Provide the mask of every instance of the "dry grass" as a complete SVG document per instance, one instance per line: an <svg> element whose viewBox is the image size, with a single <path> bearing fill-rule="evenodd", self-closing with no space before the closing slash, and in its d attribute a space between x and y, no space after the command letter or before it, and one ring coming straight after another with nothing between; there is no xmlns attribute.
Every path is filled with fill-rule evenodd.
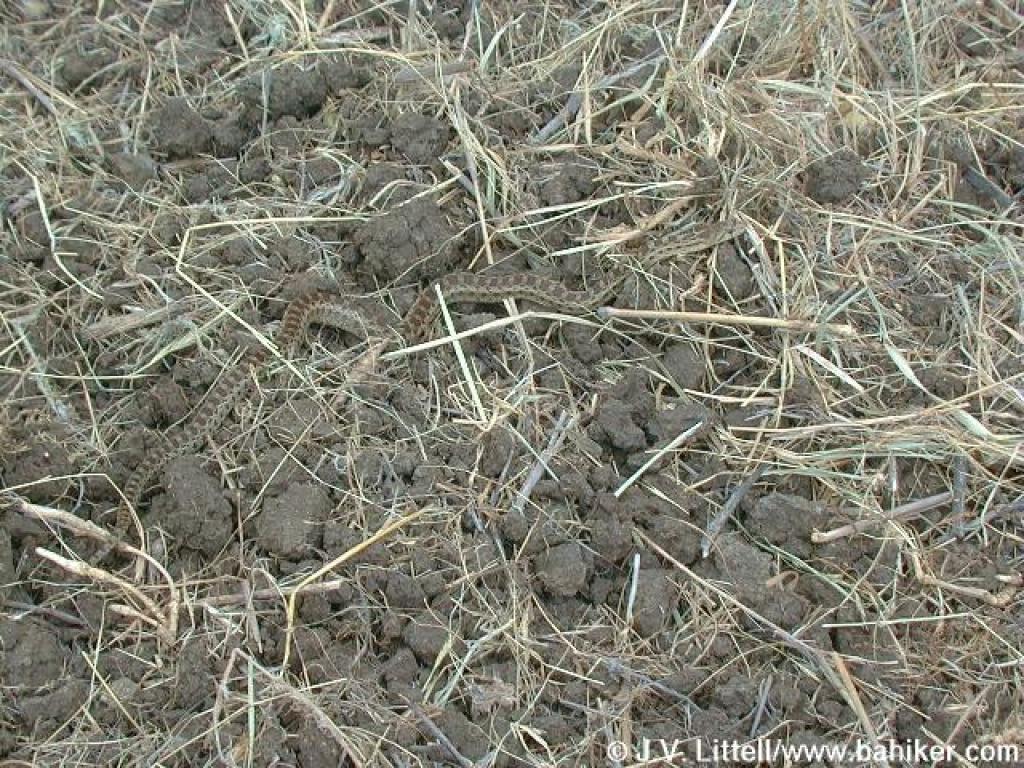
<svg viewBox="0 0 1024 768"><path fill-rule="evenodd" d="M10 627L31 614L59 626L87 695L58 729L27 730L16 690L0 700L1 764L273 764L266 747L282 728L308 748L301 764L414 765L441 759L467 766L516 753L524 764L601 764L610 741L685 736L733 675L760 682L741 727L758 736L789 737L771 693L785 681L802 692L816 736L835 742L898 738L907 717L932 744L1020 743L1024 404L1024 231L1021 209L1024 14L1010 2L979 4L732 3L707 10L702 4L470 5L460 33L439 40L432 8L255 1L226 3L218 59L200 66L196 50L144 23L160 4L104 3L99 18L83 7L26 0L0 12L0 179L5 217L0 258L0 468L21 517L46 524L29 535L14 524L18 591L0 614ZM230 362L234 338L266 337L260 314L298 265L344 281L349 234L405 190L438 200L457 226L473 269L509 258L595 282L625 277L618 303L648 313L576 320L623 349L589 370L609 387L639 366L664 398L704 404L716 418L635 467L615 466L616 480L658 494L652 474L672 478L704 506L679 523L701 533L712 561L681 562L636 519L627 522L635 553L605 575L619 602L551 599L531 576L538 563L502 539L502 513L521 510L540 537L553 502L531 497L549 466L564 474L610 462L580 436L602 399L523 374L549 357L528 323L487 362L505 377L478 376L471 347L456 360L447 343L373 360L374 376L357 366L364 347L340 353L326 340L264 381L239 428L203 451L236 491L270 439L283 451L279 464L241 500L236 522L253 521L275 476L293 465L332 494L331 523L354 536L284 565L242 533L211 561L186 553L156 526L137 550L76 517L105 521L126 452L139 453L140 394L169 368L191 384ZM192 159L168 162L140 193L125 190L105 157L147 149L149 115L172 95L227 114L236 84L259 71L339 56L371 73L356 97L328 97L319 116L300 126L303 158L328 159L338 170L328 185L296 181L285 161L262 181L247 179L233 158L217 160L227 192L184 203ZM380 587L393 572L425 579L418 553L443 553L458 563L443 575L451 612L409 611L415 622L446 626L451 634L412 685L421 699L398 704L379 682L400 613ZM360 117L428 113L452 131L442 165L407 169L369 201L359 191L374 156L345 133ZM398 423L403 445L425 461L505 432L518 453L494 479L474 465L389 499L360 467L365 455L396 451L373 419ZM726 553L735 530L773 565L760 593L791 594L795 580L816 580L829 595L789 627L758 608ZM809 556L746 531L752 501L778 490L830 511ZM805 189L808 165L843 147L862 158L866 182L837 204L814 202ZM682 598L655 638L637 631L649 567L669 570ZM681 388L656 360L634 355L685 341L695 349L703 385ZM68 87L59 64L89 40L113 53L76 87ZM298 400L312 402L312 452L273 431ZM570 162L588 167L593 186L563 200L537 195ZM428 418L418 425L380 396L380 387L408 387L412 371ZM471 758L445 718L453 708L472 715L487 743ZM397 315L412 279L382 285L365 275L360 287ZM732 240L750 271L750 292L731 297L735 268L717 244ZM566 539L587 542L592 522L572 509L555 521ZM263 268L258 275L233 266L224 254L242 239ZM549 741L551 711L572 723L570 739ZM286 130L264 115L260 148ZM704 673L692 686L664 683L683 669ZM345 425L341 442L315 432L321 423ZM114 545L122 558L88 562L90 552ZM456 335L470 346L481 331Z"/></svg>

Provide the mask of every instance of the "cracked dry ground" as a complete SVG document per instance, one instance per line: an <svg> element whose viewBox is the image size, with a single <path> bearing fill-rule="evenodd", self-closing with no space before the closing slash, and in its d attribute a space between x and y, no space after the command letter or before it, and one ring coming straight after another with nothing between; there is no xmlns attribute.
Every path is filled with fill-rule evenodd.
<svg viewBox="0 0 1024 768"><path fill-rule="evenodd" d="M939 98L877 109L893 131L861 125L802 80L795 19L746 10L748 27L715 31L718 10L591 6L558 23L545 5L364 7L306 2L313 21L294 27L298 4L109 2L97 9L25 0L4 30L2 195L0 480L8 495L0 517L0 765L605 765L609 744L675 744L691 759L701 742L773 738L796 744L915 739L959 748L1020 739L1020 463L1012 441L1021 412L1002 385L1020 375L1020 255L1000 197L1021 192L1020 112L976 93L971 120L991 120L983 143L956 113L929 113L936 134L923 144L900 144ZM314 327L296 358L272 357L215 435L165 465L137 511L139 525L119 543L106 539L124 482L189 416L244 348L271 341L286 304L314 287L336 294L366 321L344 329ZM712 313L717 319L620 319L522 303L451 304L452 331L468 331L513 314L539 312L406 354L398 337L401 319L421 290L457 270L542 274L576 290L619 278L610 306ZM921 43L936 78L993 56L997 29L982 15L955 30L955 61ZM841 25L825 7L803 25L839 42ZM671 69L721 32L699 72ZM782 70L800 86L800 111L773 89ZM828 324L779 328L757 323L782 317ZM899 163L911 155L921 176L911 184ZM366 330L396 329L381 347Z"/></svg>

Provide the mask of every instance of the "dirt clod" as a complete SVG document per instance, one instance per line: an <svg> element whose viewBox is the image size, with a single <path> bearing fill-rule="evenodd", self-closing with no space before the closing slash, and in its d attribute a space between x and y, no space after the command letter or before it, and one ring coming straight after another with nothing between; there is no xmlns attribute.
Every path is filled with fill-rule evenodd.
<svg viewBox="0 0 1024 768"><path fill-rule="evenodd" d="M646 436L643 429L634 421L635 409L624 401L610 400L601 408L591 426L588 434L596 441L605 443L617 450L633 453L646 447Z"/></svg>
<svg viewBox="0 0 1024 768"><path fill-rule="evenodd" d="M749 266L745 263L731 244L726 243L718 248L716 256L716 277L718 286L731 301L741 301L749 297L753 291L754 283L753 276Z"/></svg>
<svg viewBox="0 0 1024 768"><path fill-rule="evenodd" d="M402 276L411 277L442 274L451 264L455 254L455 232L450 226L444 213L436 203L427 199L419 198L365 223L355 234L355 242L370 272L379 279L386 281Z"/></svg>
<svg viewBox="0 0 1024 768"><path fill-rule="evenodd" d="M443 154L449 140L450 131L446 125L431 117L412 112L406 112L398 116L392 124L391 139L393 146L414 164L423 165L435 162Z"/></svg>
<svg viewBox="0 0 1024 768"><path fill-rule="evenodd" d="M34 689L46 686L59 680L63 674L68 653L59 640L55 632L44 624L30 620L0 622L0 669L5 685L18 689Z"/></svg>
<svg viewBox="0 0 1024 768"><path fill-rule="evenodd" d="M693 346L686 343L670 345L666 350L661 363L676 385L682 389L695 389L699 387L704 375L704 362Z"/></svg>
<svg viewBox="0 0 1024 768"><path fill-rule="evenodd" d="M157 174L157 167L154 161L147 155L122 152L112 154L107 157L107 161L113 173L125 183L128 187L137 192L141 191L147 182L155 178Z"/></svg>
<svg viewBox="0 0 1024 768"><path fill-rule="evenodd" d="M826 157L816 160L805 169L805 191L810 198L823 205L844 203L859 191L870 172L858 155L850 149L842 149Z"/></svg>
<svg viewBox="0 0 1024 768"><path fill-rule="evenodd" d="M98 73L113 62L117 56L112 49L97 49L88 51L71 51L65 56L60 68L60 74L66 86L72 91L76 89L88 80L93 90L102 84Z"/></svg>
<svg viewBox="0 0 1024 768"><path fill-rule="evenodd" d="M537 578L545 590L554 595L567 597L575 594L582 589L588 579L588 569L582 548L578 543L569 541L559 544L536 558L536 566Z"/></svg>
<svg viewBox="0 0 1024 768"><path fill-rule="evenodd" d="M321 72L315 68L305 69L298 65L286 64L276 68L268 68L239 84L236 92L247 112L246 124L255 125L265 117L270 120L276 120L284 116L304 118L318 111L322 106L327 93L327 85Z"/></svg>
<svg viewBox="0 0 1024 768"><path fill-rule="evenodd" d="M218 482L205 471L202 463L198 458L186 456L172 461L165 470L164 475L168 497L172 500L173 508L162 519L167 531L184 547L197 549L206 556L213 556L227 543L232 529L232 513L230 505L224 497Z"/></svg>
<svg viewBox="0 0 1024 768"><path fill-rule="evenodd" d="M693 762L722 740L823 744L993 744L1019 732L1022 523L1021 401L1024 149L1019 21L1012 3L794 4L726 3L594 3L76 2L2 2L0 242L0 765L532 766L600 764L611 741L623 740L622 765L680 762L642 748L675 744ZM525 295L447 295L445 319L409 329L405 316L441 278L459 271L516 276ZM114 531L120 504L141 478L147 487L132 503L140 525Z"/></svg>
<svg viewBox="0 0 1024 768"><path fill-rule="evenodd" d="M209 151L212 145L212 130L206 120L183 98L173 98L168 100L150 116L150 125L154 148L171 159L192 157Z"/></svg>
<svg viewBox="0 0 1024 768"><path fill-rule="evenodd" d="M322 535L322 525L330 510L330 500L321 487L308 483L298 483L290 486L281 495L266 501L263 509L256 518L254 523L255 535L261 547L273 555L287 559L294 559L308 554L311 548L318 546Z"/></svg>
<svg viewBox="0 0 1024 768"><path fill-rule="evenodd" d="M759 499L747 517L746 526L753 536L763 537L774 544L785 547L789 551L800 557L808 557L811 552L811 534L816 530L824 529L828 515L821 505L801 497L788 494L771 494Z"/></svg>
<svg viewBox="0 0 1024 768"><path fill-rule="evenodd" d="M406 626L402 638L420 664L430 667L436 663L439 655L446 647L450 639L450 631L448 627L429 619L410 621Z"/></svg>
<svg viewBox="0 0 1024 768"><path fill-rule="evenodd" d="M679 591L673 580L674 572L664 569L642 569L638 575L638 586L636 600L633 610L633 620L635 629L641 637L650 638L667 628L678 599Z"/></svg>

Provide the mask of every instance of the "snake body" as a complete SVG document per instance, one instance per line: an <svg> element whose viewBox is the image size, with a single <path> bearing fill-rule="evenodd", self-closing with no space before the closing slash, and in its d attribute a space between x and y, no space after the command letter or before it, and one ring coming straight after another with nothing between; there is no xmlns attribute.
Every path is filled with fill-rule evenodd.
<svg viewBox="0 0 1024 768"><path fill-rule="evenodd" d="M267 347L260 345L246 351L236 364L226 370L211 387L187 424L173 432L165 443L141 462L130 476L124 488L125 503L118 507L115 525L119 531L126 531L132 522L132 509L137 507L154 477L175 457L198 448L219 429L235 406L246 399L248 389L272 355ZM492 303L511 298L525 300L577 314L594 309L610 294L615 284L609 283L594 291L573 291L550 279L519 273L492 275L469 273L454 273L437 281L445 300L454 303L463 302ZM311 325L321 325L347 330L372 328L359 312L337 297L323 292L308 292L289 302L273 341L282 354L293 357ZM412 342L420 341L426 336L439 310L437 294L432 285L423 290L404 318L403 337Z"/></svg>

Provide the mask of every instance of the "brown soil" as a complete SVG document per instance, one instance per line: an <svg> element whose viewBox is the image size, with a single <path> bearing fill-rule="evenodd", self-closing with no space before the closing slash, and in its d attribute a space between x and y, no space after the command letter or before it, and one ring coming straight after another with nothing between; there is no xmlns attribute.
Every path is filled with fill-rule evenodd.
<svg viewBox="0 0 1024 768"><path fill-rule="evenodd" d="M509 766L678 764L716 742L948 745L955 756L935 764L1013 765L1013 758L968 762L969 748L1018 745L1024 762L1022 464L1024 110L1021 9L1006 3L955 5L740 4L722 26L723 6L624 5L271 3L19 1L0 9L0 207L0 489L0 765ZM383 349L361 330L316 329L297 359L274 358L216 435L164 467L125 539L109 535L125 480L190 414L242 349L271 338L287 302L314 287L334 293L375 328L396 330ZM580 316L568 307L454 303L449 309L463 340L405 354L399 322L421 290L457 270L542 274L576 290L619 279L609 313ZM543 311L496 330L479 325L533 309ZM614 309L701 313L624 318Z"/></svg>

